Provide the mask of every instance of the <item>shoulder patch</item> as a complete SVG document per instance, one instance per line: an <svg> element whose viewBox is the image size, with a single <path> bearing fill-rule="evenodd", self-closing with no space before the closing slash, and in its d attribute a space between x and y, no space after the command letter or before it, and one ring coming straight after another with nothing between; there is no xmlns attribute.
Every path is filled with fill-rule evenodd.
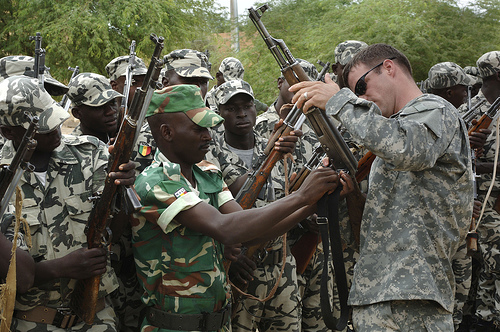
<svg viewBox="0 0 500 332"><path fill-rule="evenodd" d="M181 188L177 190L174 194L174 195L177 199L184 195L188 193L186 189L185 188Z"/></svg>

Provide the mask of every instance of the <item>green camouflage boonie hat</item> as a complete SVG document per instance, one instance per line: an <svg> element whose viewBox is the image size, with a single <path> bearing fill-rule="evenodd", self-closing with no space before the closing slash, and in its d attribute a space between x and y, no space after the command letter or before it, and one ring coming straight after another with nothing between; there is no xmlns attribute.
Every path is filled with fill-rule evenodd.
<svg viewBox="0 0 500 332"><path fill-rule="evenodd" d="M340 65L344 66L360 51L368 46L365 42L354 40L348 40L338 44L335 48L334 53L335 62L340 64Z"/></svg>
<svg viewBox="0 0 500 332"><path fill-rule="evenodd" d="M298 58L296 58L297 61L304 70L310 80L315 81L317 78L319 74L319 73L316 67L311 63L305 60ZM284 78L283 74L279 77Z"/></svg>
<svg viewBox="0 0 500 332"><path fill-rule="evenodd" d="M106 65L105 69L111 82L126 74L126 71L129 64L129 60L130 56L128 54L124 56L120 56L114 59ZM132 70L132 76L146 75L148 69L142 59L138 57L135 57L135 61Z"/></svg>
<svg viewBox="0 0 500 332"><path fill-rule="evenodd" d="M123 95L112 89L108 79L105 76L94 73L81 73L72 79L69 84L69 90L67 94L69 98L74 106L85 105L96 107L103 105L118 97L123 97Z"/></svg>
<svg viewBox="0 0 500 332"><path fill-rule="evenodd" d="M254 98L253 90L248 82L241 80L233 80L224 83L217 87L214 93L214 96L217 106L226 104L234 95L241 93L251 96L253 100Z"/></svg>
<svg viewBox="0 0 500 332"><path fill-rule="evenodd" d="M461 67L455 63L451 62L443 62L435 65L431 67L428 73L428 79L429 83L428 87L431 89L439 89L452 87L458 85L463 85L467 86L470 85L471 80L469 77Z"/></svg>
<svg viewBox="0 0 500 332"><path fill-rule="evenodd" d="M225 81L238 80L243 80L244 74L244 68L241 62L237 59L233 57L226 57L221 63L219 68L219 72L221 72L223 76Z"/></svg>
<svg viewBox="0 0 500 332"><path fill-rule="evenodd" d="M500 71L500 51L493 51L487 53L483 55L477 60L476 64L478 68L480 78L483 78L491 76Z"/></svg>
<svg viewBox="0 0 500 332"><path fill-rule="evenodd" d="M34 57L19 55L17 56L8 56L0 59L0 82L8 77L21 75L35 78L34 67ZM50 95L57 96L64 95L68 91L68 87L51 76L48 68L45 68L44 75L44 88Z"/></svg>
<svg viewBox="0 0 500 332"><path fill-rule="evenodd" d="M203 53L195 50L189 49L178 49L180 50L175 50L164 56L164 61L167 71L173 69L179 76L186 77L202 77L210 79L213 79L209 71L208 67L209 62L207 56Z"/></svg>
<svg viewBox="0 0 500 332"><path fill-rule="evenodd" d="M153 95L145 117L147 118L156 114L184 112L194 123L202 127L209 128L214 127L225 120L206 106L201 96L201 89L195 85L182 84L184 85L175 85L166 87L160 90L156 90Z"/></svg>
<svg viewBox="0 0 500 332"><path fill-rule="evenodd" d="M39 124L38 133L42 134L50 132L60 126L70 115L50 96L47 90L40 88L39 80L25 76L12 76L0 82L0 125L9 126L21 126L26 129L29 127L29 120L25 115L25 111L30 113L34 116L39 116Z"/></svg>

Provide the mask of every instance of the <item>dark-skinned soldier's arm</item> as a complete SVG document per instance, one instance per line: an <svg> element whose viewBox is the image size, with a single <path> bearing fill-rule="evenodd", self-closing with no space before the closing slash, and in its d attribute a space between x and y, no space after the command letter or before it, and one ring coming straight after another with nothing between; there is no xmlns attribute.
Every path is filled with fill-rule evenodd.
<svg viewBox="0 0 500 332"><path fill-rule="evenodd" d="M312 172L303 185L297 192L261 208L244 210L234 201L230 201L221 206L220 211L205 203L201 202L189 209L181 212L175 217L176 221L193 230L210 236L222 243L229 245L247 242L261 237L263 232L268 232L276 224L280 223L280 232L273 234L268 234L269 238L274 238L290 228L301 220L307 215L307 211L299 212L300 216L289 217L296 211L309 205L313 205L327 192L334 190L338 183L338 176L336 172L328 168L322 168Z"/></svg>
<svg viewBox="0 0 500 332"><path fill-rule="evenodd" d="M106 270L107 260L107 250L104 248L80 248L60 258L51 260L42 261L35 264L36 271L35 276L35 285L39 285L54 279L61 278L84 279L103 274ZM132 185L135 180L135 164L131 161L119 166L120 171L109 173L110 177L115 179L115 183L119 185Z"/></svg>
<svg viewBox="0 0 500 332"><path fill-rule="evenodd" d="M16 272L17 292L24 293L33 286L35 271L35 264L33 259L29 253L21 249L17 248L16 251ZM11 258L12 242L7 239L4 234L0 233L0 277L5 278L7 274Z"/></svg>

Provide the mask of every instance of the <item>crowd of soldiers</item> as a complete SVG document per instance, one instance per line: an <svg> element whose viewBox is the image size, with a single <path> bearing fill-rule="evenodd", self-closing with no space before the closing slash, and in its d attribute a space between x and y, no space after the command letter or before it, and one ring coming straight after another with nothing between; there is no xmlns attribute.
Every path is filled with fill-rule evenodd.
<svg viewBox="0 0 500 332"><path fill-rule="evenodd" d="M428 79L417 85L413 79L411 65L403 53L388 45L349 40L336 45L332 71L319 80L317 67L305 60L296 59L311 81L291 85L277 70L275 100L269 107L256 98L240 61L232 56L222 60L214 79L207 54L191 49L174 50L164 56L159 82L162 87L153 93L130 158L116 173L107 170L124 107L129 107L137 88L141 87L149 68L138 56L131 67L129 54L115 58L104 67L108 77L85 71L73 77L67 86L54 79L46 69L43 80L35 78L33 56L8 56L0 59L0 165L10 165L31 120L25 113L39 116L35 150L30 158L34 170L25 172L17 182L23 197L21 215L28 226L16 233L15 196L2 217L0 239L0 278L6 278L13 240L17 247L17 292L12 318L0 317L17 331L329 331L322 309L322 275L327 268L327 300L333 307L333 316L338 319L342 312L332 259L324 265L325 254L316 219L318 201L325 195L341 189L338 213L350 304L348 331L500 331L500 204L500 184L496 181L498 113L488 127L468 133L500 96L500 50L479 56L476 65L463 68L452 62L443 62L430 67ZM297 191L290 193L289 184L320 148L318 137L308 120L274 142L273 136L295 105L304 112L318 106L337 127L358 162L367 152L375 155L369 176L356 182L351 174L331 168L326 159L310 173ZM118 210L112 216L109 246L88 249L85 231L96 194L102 191L107 175L119 186L134 186L143 208L133 214ZM72 296L77 280L100 276L99 297L93 324L84 323L72 306ZM243 209L234 198L272 151L284 156L275 164L252 206ZM353 225L345 199L355 186L362 188L364 208L360 234ZM61 126L71 115L52 97L66 95L71 101L71 114L80 122L70 135L61 135ZM467 252L466 234L478 232L478 251ZM313 246L304 262L305 244ZM249 249L258 246L257 254L247 255Z"/></svg>

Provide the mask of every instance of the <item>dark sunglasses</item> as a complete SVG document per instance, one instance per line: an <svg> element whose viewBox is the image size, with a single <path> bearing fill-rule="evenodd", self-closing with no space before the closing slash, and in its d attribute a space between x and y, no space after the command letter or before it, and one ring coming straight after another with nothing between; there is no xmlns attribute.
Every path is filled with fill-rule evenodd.
<svg viewBox="0 0 500 332"><path fill-rule="evenodd" d="M397 57L392 57L387 59L386 59L372 68L359 78L355 86L355 88L354 92L356 96L360 96L365 94L366 93L367 85L365 79L368 74L372 71L381 66L382 66L385 61L386 60L393 60Z"/></svg>

